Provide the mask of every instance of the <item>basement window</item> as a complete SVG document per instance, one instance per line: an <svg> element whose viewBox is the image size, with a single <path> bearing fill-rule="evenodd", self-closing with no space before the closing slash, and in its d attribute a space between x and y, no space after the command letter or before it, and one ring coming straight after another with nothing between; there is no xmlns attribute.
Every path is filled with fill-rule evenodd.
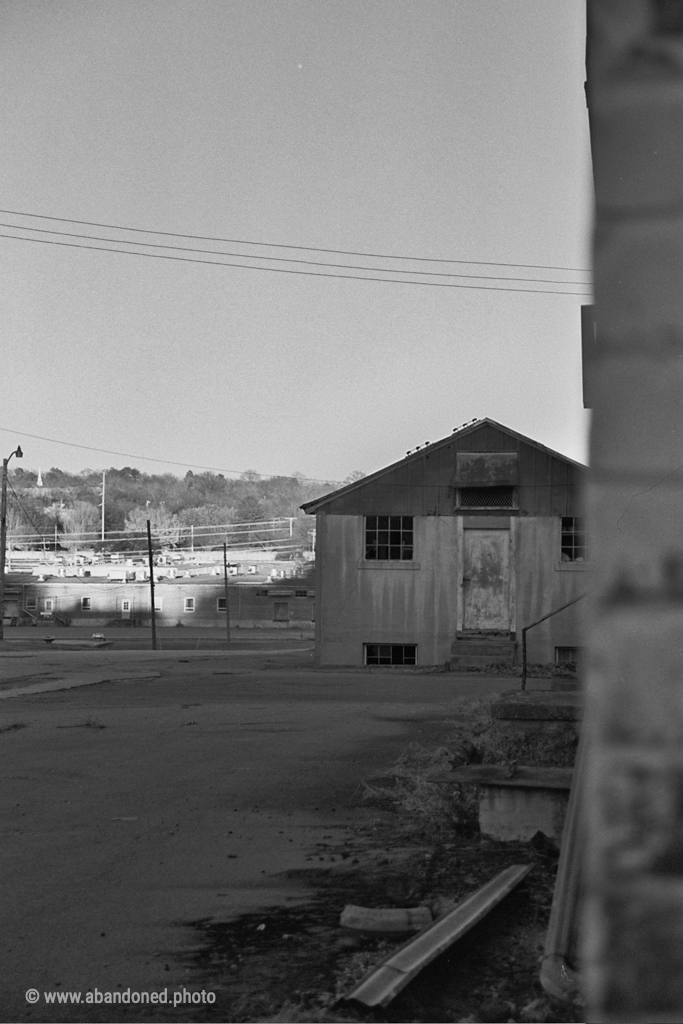
<svg viewBox="0 0 683 1024"><path fill-rule="evenodd" d="M458 504L460 509L511 509L516 507L515 496L515 488L511 486L495 486L491 487L463 487L458 489Z"/></svg>
<svg viewBox="0 0 683 1024"><path fill-rule="evenodd" d="M586 553L586 540L584 519L580 517L561 517L561 552L560 561L565 562L583 562L587 560Z"/></svg>
<svg viewBox="0 0 683 1024"><path fill-rule="evenodd" d="M376 516L365 516L365 560L401 561L413 559L413 516Z"/></svg>
<svg viewBox="0 0 683 1024"><path fill-rule="evenodd" d="M416 657L417 645L413 644L364 644L364 664L369 665L416 665Z"/></svg>
<svg viewBox="0 0 683 1024"><path fill-rule="evenodd" d="M574 646L575 647L569 646L567 647L555 647L555 664L561 664L576 663L580 660L583 648Z"/></svg>

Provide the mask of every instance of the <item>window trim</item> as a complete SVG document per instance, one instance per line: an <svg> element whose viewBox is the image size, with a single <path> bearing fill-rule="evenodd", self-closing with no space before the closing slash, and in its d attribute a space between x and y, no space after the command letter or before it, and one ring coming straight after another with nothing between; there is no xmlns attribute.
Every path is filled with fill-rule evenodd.
<svg viewBox="0 0 683 1024"><path fill-rule="evenodd" d="M397 571L416 571L421 569L421 562L411 561L396 562L377 560L368 561L364 559L358 559L356 568L366 570Z"/></svg>
<svg viewBox="0 0 683 1024"><path fill-rule="evenodd" d="M556 565L556 569L560 571L578 572L585 571L589 568L589 563L586 540L586 521L584 516L561 516L559 519L559 535L556 535L556 542L558 554ZM584 539L582 545L574 545L575 547L580 546L584 553L582 560L572 559L563 559L563 543L562 538L571 532L576 536L580 536ZM583 525L579 531L575 529L571 531L562 528L565 521L570 519L575 522L578 521Z"/></svg>
<svg viewBox="0 0 683 1024"><path fill-rule="evenodd" d="M415 547L415 530L414 515L375 515L363 516L363 557L361 561L365 563L405 563L414 561ZM387 555L381 555L384 550ZM376 554L370 554L374 550Z"/></svg>
<svg viewBox="0 0 683 1024"><path fill-rule="evenodd" d="M363 642L363 665L367 667L414 667L418 665L418 647L417 643L383 643ZM404 661L381 661L383 660L371 661L368 660L370 648L377 648L377 655L378 659L382 659L382 653L381 648L389 648L389 658L393 659L393 651L402 648ZM405 648L413 648L413 660L405 661ZM388 657L385 653L384 658Z"/></svg>
<svg viewBox="0 0 683 1024"><path fill-rule="evenodd" d="M577 664L583 657L585 648L579 645L559 645L554 648L555 654L555 665ZM568 659L560 658L559 653L562 651L572 651L576 652L576 657Z"/></svg>

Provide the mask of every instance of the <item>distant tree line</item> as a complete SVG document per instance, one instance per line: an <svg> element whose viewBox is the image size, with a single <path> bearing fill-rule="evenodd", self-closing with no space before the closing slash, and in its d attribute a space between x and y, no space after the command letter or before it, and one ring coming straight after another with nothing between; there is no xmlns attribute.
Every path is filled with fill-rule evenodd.
<svg viewBox="0 0 683 1024"><path fill-rule="evenodd" d="M341 485L337 482L312 483L299 474L263 478L255 471L247 471L234 480L220 474L187 472L182 479L172 474L146 474L135 468L106 469L104 534L121 532L141 534L149 518L155 537L173 546L193 527L205 534L204 528L229 524L257 523L282 517L294 517L293 539L302 549L309 545L313 522L299 507ZM36 537L53 538L52 546L73 547L78 535L101 531L102 471L88 470L73 474L54 467L42 474L42 487L38 486L37 472L17 467L10 473L7 522L9 538L32 534ZM356 470L344 483L359 479L363 474ZM117 546L126 547L124 540Z"/></svg>

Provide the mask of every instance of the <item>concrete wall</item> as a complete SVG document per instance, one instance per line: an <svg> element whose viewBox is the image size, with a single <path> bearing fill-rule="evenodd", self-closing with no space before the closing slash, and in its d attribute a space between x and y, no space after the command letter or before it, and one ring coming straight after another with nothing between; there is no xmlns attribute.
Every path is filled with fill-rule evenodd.
<svg viewBox="0 0 683 1024"><path fill-rule="evenodd" d="M363 665L363 643L418 644L418 664L434 665L448 663L462 612L458 605L462 600L462 516L414 516L415 559L411 562L364 562L363 516L320 514L317 518L316 592L318 596L318 613L316 625L316 654L320 665ZM520 639L521 628L582 593L586 583L585 567L560 562L560 517L510 517L515 584L511 589L511 627ZM581 607L579 603L528 633L530 661L553 662L556 646L579 646Z"/></svg>
<svg viewBox="0 0 683 1024"><path fill-rule="evenodd" d="M597 336L592 374L593 410L588 507L594 538L595 561L587 672L588 776L585 802L586 826L584 979L589 1000L587 1021L683 1021L683 719L681 638L683 634L683 543L681 527L683 504L683 289L680 282L683 263L683 4L677 0L589 0L589 88L597 210L594 242Z"/></svg>

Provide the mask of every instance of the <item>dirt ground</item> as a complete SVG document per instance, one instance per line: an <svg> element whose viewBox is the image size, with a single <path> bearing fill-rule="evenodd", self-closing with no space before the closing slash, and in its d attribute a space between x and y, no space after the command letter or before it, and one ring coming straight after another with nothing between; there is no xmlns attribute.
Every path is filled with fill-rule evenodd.
<svg viewBox="0 0 683 1024"><path fill-rule="evenodd" d="M191 1020L241 1021L532 1022L582 1022L582 1009L548 1000L539 983L539 970L558 860L526 844L497 842L475 833L444 835L435 843L431 834L394 813L377 807L344 846L324 842L310 854L310 868L295 874L315 890L315 897L305 904L244 915L231 922L196 921L195 926L204 943L191 957L191 966L207 984L219 985L230 1014L215 1015L205 1008ZM340 928L339 915L346 904L374 907L438 906L439 899L459 900L511 864L533 864L533 871L491 914L421 973L383 1010L372 1010L343 998L377 962L405 941L406 935L387 936Z"/></svg>

